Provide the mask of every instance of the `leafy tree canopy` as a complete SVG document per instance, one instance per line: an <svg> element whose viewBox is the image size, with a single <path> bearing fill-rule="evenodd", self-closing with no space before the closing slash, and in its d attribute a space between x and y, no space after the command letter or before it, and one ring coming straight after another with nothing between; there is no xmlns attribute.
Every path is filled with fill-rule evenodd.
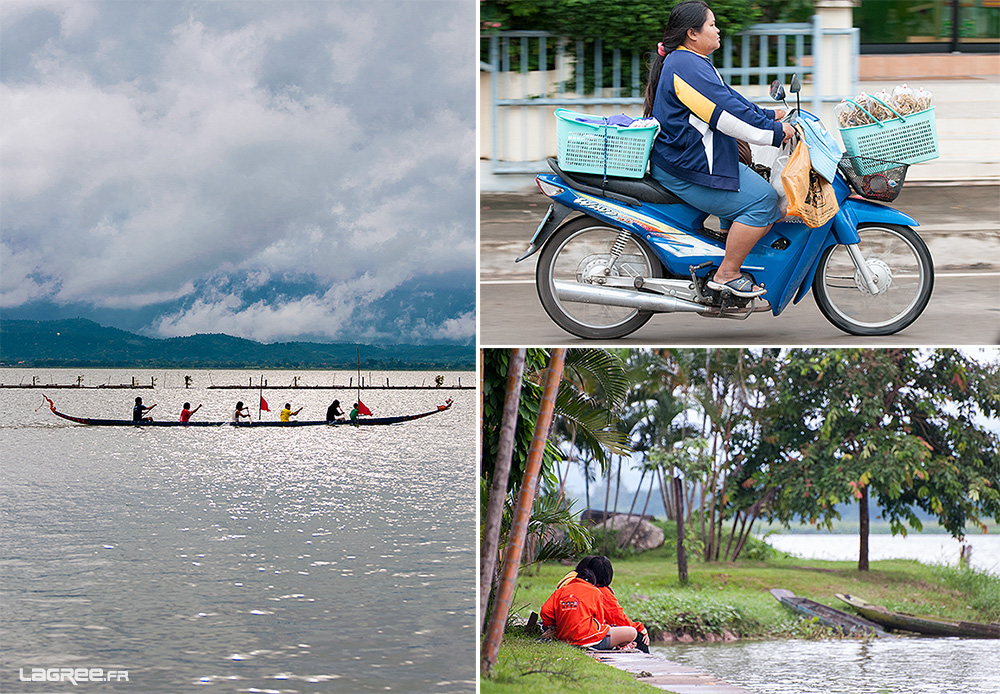
<svg viewBox="0 0 1000 694"><path fill-rule="evenodd" d="M598 349L568 350L562 382L556 401L556 417L559 423L558 430L575 430L574 444L577 448L588 450L602 467L606 465L612 453L627 452L627 438L616 426L631 384L621 358L612 351ZM546 365L549 359L544 349L528 349L527 354L508 487L509 491L520 485L538 414ZM499 443L499 437L510 350L483 350L483 399L482 476L490 480ZM542 476L548 486L554 486L553 465L563 458L550 435L543 460Z"/></svg>
<svg viewBox="0 0 1000 694"><path fill-rule="evenodd" d="M967 524L982 524L985 517L1000 520L1000 433L995 425L1000 401L1000 367L983 364L955 350L833 349L792 351L766 376L770 384L768 403L762 414L763 430L760 443L736 486L776 494L771 516L787 524L795 516L827 527L836 516L835 504L861 498L865 489L882 509L894 532L906 533L906 526L922 528L913 510L917 507L937 517L941 525L958 538L963 536Z"/></svg>
<svg viewBox="0 0 1000 694"><path fill-rule="evenodd" d="M677 2L664 2L652 0L482 0L480 7L484 30L542 30L576 39L602 38L608 48L650 53L662 36L671 10ZM714 0L708 3L724 36L736 33L761 19L759 4L748 0ZM772 2L776 7L781 3Z"/></svg>

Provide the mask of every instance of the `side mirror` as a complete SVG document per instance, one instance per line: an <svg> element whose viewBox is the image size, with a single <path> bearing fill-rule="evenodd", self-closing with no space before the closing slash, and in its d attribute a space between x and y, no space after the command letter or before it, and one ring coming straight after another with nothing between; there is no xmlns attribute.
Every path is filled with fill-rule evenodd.
<svg viewBox="0 0 1000 694"><path fill-rule="evenodd" d="M776 101L783 101L785 98L785 91L781 82L776 79L770 84L770 97Z"/></svg>
<svg viewBox="0 0 1000 694"><path fill-rule="evenodd" d="M801 85L798 78L797 74L793 74L790 84L790 92L798 94L801 90Z"/></svg>

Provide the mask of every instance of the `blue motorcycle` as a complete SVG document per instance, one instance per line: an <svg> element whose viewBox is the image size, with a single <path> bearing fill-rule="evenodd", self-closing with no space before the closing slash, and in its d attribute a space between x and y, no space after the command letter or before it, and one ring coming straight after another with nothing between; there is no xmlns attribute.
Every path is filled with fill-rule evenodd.
<svg viewBox="0 0 1000 694"><path fill-rule="evenodd" d="M611 339L629 335L647 323L655 313L690 312L706 317L745 319L757 311L780 315L790 302L798 303L810 290L822 314L838 328L853 335L876 336L897 333L918 318L928 303L933 287L933 262L925 244L912 227L919 224L908 215L875 201L892 201L903 184L907 165L863 161L863 157L844 157L832 184L840 210L825 225L811 229L795 216L776 222L749 254L742 267L767 292L759 299L743 299L709 289L706 285L725 254L725 233L704 227L709 215L684 203L650 176L637 179L565 172L553 158L547 161L554 172L537 175L537 185L553 202L519 262L540 251L536 269L536 288L544 310L559 327L576 336L591 339ZM788 118L819 119L800 108L790 111ZM772 97L783 99L785 90L772 88Z"/></svg>

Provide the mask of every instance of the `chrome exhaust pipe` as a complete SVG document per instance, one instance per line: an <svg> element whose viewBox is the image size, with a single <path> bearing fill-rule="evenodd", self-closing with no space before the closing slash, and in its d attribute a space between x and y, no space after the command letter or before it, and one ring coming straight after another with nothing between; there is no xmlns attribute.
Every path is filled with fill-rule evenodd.
<svg viewBox="0 0 1000 694"><path fill-rule="evenodd" d="M686 300L658 294L646 293L623 289L606 287L556 280L553 284L556 297L559 301L626 307L644 311L668 313L673 312L685 312L702 313L709 307Z"/></svg>

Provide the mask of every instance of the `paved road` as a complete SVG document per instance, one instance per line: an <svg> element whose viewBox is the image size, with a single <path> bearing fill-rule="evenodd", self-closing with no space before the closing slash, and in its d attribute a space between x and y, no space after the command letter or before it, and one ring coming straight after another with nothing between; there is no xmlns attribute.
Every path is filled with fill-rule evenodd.
<svg viewBox="0 0 1000 694"><path fill-rule="evenodd" d="M911 186L904 189L894 205L921 222L919 230L934 257L936 273L935 291L925 312L913 325L892 337L862 338L847 335L828 323L809 296L777 317L762 312L744 321L710 319L688 314L664 314L655 316L643 329L612 344L796 345L994 345L1000 343L1000 186ZM544 314L534 289L534 257L517 265L512 262L523 250L549 205L540 193L482 193L481 198L480 244L480 341L484 346L590 344L562 331Z"/></svg>

